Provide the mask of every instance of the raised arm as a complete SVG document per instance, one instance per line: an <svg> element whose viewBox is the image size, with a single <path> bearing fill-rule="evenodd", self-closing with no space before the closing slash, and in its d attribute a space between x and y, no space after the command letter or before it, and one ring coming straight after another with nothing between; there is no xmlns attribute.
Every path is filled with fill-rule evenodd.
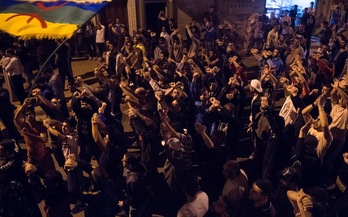
<svg viewBox="0 0 348 217"><path fill-rule="evenodd" d="M317 104L319 112L319 117L321 125L323 129L324 137L326 139L330 139L328 138L332 136L331 135L330 131L328 127L328 121L327 116L324 109L324 97L321 95L320 95L317 100Z"/></svg>
<svg viewBox="0 0 348 217"><path fill-rule="evenodd" d="M23 103L23 105L19 108L15 114L14 119L17 125L21 128L23 128L25 120L24 113L24 112L28 107L30 104L30 102L28 98L26 98Z"/></svg>
<svg viewBox="0 0 348 217"><path fill-rule="evenodd" d="M168 131L171 135L173 137L180 139L180 133L179 133L170 125L168 121L169 121L169 117L162 111L160 111L161 120L164 125Z"/></svg>
<svg viewBox="0 0 348 217"><path fill-rule="evenodd" d="M337 104L338 103L338 99L336 94L340 95L339 96L343 101L346 105L347 107L348 105L348 95L343 91L339 85L339 80L335 79L334 82L334 84L332 84L333 90L332 88L331 97L331 101L333 104Z"/></svg>
<svg viewBox="0 0 348 217"><path fill-rule="evenodd" d="M213 149L215 146L213 142L210 137L206 134L206 128L203 124L199 123L195 123L195 128L197 132L201 135L205 144L208 149Z"/></svg>
<svg viewBox="0 0 348 217"><path fill-rule="evenodd" d="M56 127L54 128L51 126L54 124L49 121L51 120L44 120L43 125L44 123L44 125L47 129L49 133L56 137L61 141L63 141L67 138L59 131L58 131Z"/></svg>
<svg viewBox="0 0 348 217"><path fill-rule="evenodd" d="M99 125L102 124L104 124L100 121L99 116L96 112L91 119L92 125L92 129L91 127L92 133L92 135L94 140L98 145L102 152L107 153L109 152L109 143L106 142L102 136L99 129L100 128ZM106 134L106 137L108 137L108 134Z"/></svg>

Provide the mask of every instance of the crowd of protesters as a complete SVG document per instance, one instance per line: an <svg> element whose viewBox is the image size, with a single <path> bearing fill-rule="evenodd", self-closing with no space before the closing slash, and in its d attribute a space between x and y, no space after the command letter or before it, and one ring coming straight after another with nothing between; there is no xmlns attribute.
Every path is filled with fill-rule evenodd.
<svg viewBox="0 0 348 217"><path fill-rule="evenodd" d="M136 31L131 35L119 18L107 24L89 22L76 33L74 45L63 40L39 42L32 44L14 40L12 44L5 44L5 37L1 38L2 53L0 61L6 88L0 88L0 128L1 132L0 153L0 216L32 217L41 216L37 203L44 200L46 216L68 217L83 210L87 217L132 216L147 217L156 214L164 216L272 217L277 216L345 216L348 209L348 145L346 140L348 125L348 22L341 26L325 21L320 25L320 48L311 53L311 37L316 23L312 8L306 9L299 24L295 26L293 11L281 18L254 14L248 19L245 35L239 35L234 24L227 21L220 22L215 7L211 6L201 20L193 20L179 31L174 19L168 19L163 11L159 14L157 28ZM83 50L90 60L100 60L93 72L99 84L90 87L81 77L74 78L71 63L71 52L74 48L79 55ZM258 60L257 79L248 78L247 67L242 60L251 54ZM39 77L33 82L34 65L43 66L51 48L61 45L51 60L43 68ZM242 134L248 135L252 149L246 159L240 160ZM123 120L128 120L135 136L132 140L125 134ZM47 119L40 121L35 117L39 108L44 111ZM71 100L65 97L66 78L72 94ZM66 181L54 165L53 157L66 175ZM26 143L26 157L22 153L20 142ZM140 152L130 152L130 144L139 148ZM21 102L16 110L12 102L17 100ZM92 158L97 161L97 167L91 165ZM284 102L278 110L279 99ZM120 109L123 104L129 109ZM164 168L159 174L158 167Z"/></svg>

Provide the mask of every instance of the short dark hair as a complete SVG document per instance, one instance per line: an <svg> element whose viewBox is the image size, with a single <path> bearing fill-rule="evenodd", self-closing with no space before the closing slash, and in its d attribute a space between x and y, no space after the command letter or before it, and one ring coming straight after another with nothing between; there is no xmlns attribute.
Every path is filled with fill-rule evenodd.
<svg viewBox="0 0 348 217"><path fill-rule="evenodd" d="M51 184L59 184L63 183L63 177L61 173L59 171L55 170L50 170L52 171L49 171L45 173L44 181L47 185L48 183Z"/></svg>
<svg viewBox="0 0 348 217"><path fill-rule="evenodd" d="M3 148L2 151L5 152L10 153L14 153L15 151L15 144L13 140L11 139L4 139L0 141L0 146L4 147Z"/></svg>
<svg viewBox="0 0 348 217"><path fill-rule="evenodd" d="M271 184L270 180L266 179L259 179L255 181L254 184L262 190L261 194L265 196L271 196L272 192L272 182Z"/></svg>
<svg viewBox="0 0 348 217"><path fill-rule="evenodd" d="M68 123L70 127L75 128L77 124L77 122L75 118L74 117L70 117L66 119L62 122Z"/></svg>
<svg viewBox="0 0 348 217"><path fill-rule="evenodd" d="M15 55L16 53L15 49L11 48L8 48L6 51L8 54Z"/></svg>

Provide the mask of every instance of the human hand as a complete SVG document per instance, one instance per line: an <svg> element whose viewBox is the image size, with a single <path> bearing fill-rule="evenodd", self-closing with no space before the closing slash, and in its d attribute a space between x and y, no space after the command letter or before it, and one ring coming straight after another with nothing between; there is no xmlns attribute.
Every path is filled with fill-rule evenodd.
<svg viewBox="0 0 348 217"><path fill-rule="evenodd" d="M303 208L304 211L306 211L312 208L313 207L313 203L311 199L311 196L307 194L302 190L304 189L302 189L298 192L298 196L296 201L298 206L298 207Z"/></svg>
<svg viewBox="0 0 348 217"><path fill-rule="evenodd" d="M305 123L305 126L304 124L300 130L303 134L306 134L310 128L312 123L312 120L309 120L309 121Z"/></svg>
<svg viewBox="0 0 348 217"><path fill-rule="evenodd" d="M219 72L220 68L219 70L219 67L215 66L211 69L216 73Z"/></svg>
<svg viewBox="0 0 348 217"><path fill-rule="evenodd" d="M287 83L290 81L285 77L281 77L279 80L280 83L285 84L283 83Z"/></svg>
<svg viewBox="0 0 348 217"><path fill-rule="evenodd" d="M97 113L94 113L91 119L91 121L93 125L97 125L100 121L99 116Z"/></svg>
<svg viewBox="0 0 348 217"><path fill-rule="evenodd" d="M77 91L76 91L73 93L73 97L79 99L81 98L81 93Z"/></svg>
<svg viewBox="0 0 348 217"><path fill-rule="evenodd" d="M103 102L102 101L102 105L98 108L98 113L100 114L104 114L105 110L107 106L107 103Z"/></svg>
<svg viewBox="0 0 348 217"><path fill-rule="evenodd" d="M75 154L69 154L66 161L65 160L64 169L68 170L72 170L76 168L78 165L78 163L77 163Z"/></svg>
<svg viewBox="0 0 348 217"><path fill-rule="evenodd" d="M206 127L202 124L197 122L194 124L196 130L198 133L202 133L206 131Z"/></svg>
<svg viewBox="0 0 348 217"><path fill-rule="evenodd" d="M130 108L129 110L128 108L128 116L130 119L133 118L137 117L137 116L134 109Z"/></svg>
<svg viewBox="0 0 348 217"><path fill-rule="evenodd" d="M211 68L207 68L206 71L206 72L210 74L214 72L213 71Z"/></svg>
<svg viewBox="0 0 348 217"><path fill-rule="evenodd" d="M23 103L23 106L29 106L31 104L30 99L31 98L26 98Z"/></svg>
<svg viewBox="0 0 348 217"><path fill-rule="evenodd" d="M155 94L155 98L159 101L162 100L163 94L161 91L155 91L154 96Z"/></svg>
<svg viewBox="0 0 348 217"><path fill-rule="evenodd" d="M315 100L314 104L319 107L323 107L324 105L324 99L323 95L319 95L317 99Z"/></svg>
<svg viewBox="0 0 348 217"><path fill-rule="evenodd" d="M309 94L310 96L315 95L316 95L320 92L319 91L318 89L313 89Z"/></svg>
<svg viewBox="0 0 348 217"><path fill-rule="evenodd" d="M200 73L198 72L194 72L193 75L193 80L195 80L199 78L200 77Z"/></svg>
<svg viewBox="0 0 348 217"><path fill-rule="evenodd" d="M38 88L34 88L31 93L32 96L37 96L42 94L41 90Z"/></svg>
<svg viewBox="0 0 348 217"><path fill-rule="evenodd" d="M88 91L85 89L83 89L83 90L80 95L82 96L80 97L88 97L89 95Z"/></svg>
<svg viewBox="0 0 348 217"><path fill-rule="evenodd" d="M50 119L46 119L44 121L43 119L43 124L47 129L50 125L51 121Z"/></svg>
<svg viewBox="0 0 348 217"><path fill-rule="evenodd" d="M28 176L29 176L36 172L37 170L36 166L32 164L27 162L28 163L25 163L23 167L24 169L25 174Z"/></svg>
<svg viewBox="0 0 348 217"><path fill-rule="evenodd" d="M159 70L159 66L156 64L154 65L153 66L153 70Z"/></svg>
<svg viewBox="0 0 348 217"><path fill-rule="evenodd" d="M343 159L346 164L348 164L348 152L345 152L343 155Z"/></svg>
<svg viewBox="0 0 348 217"><path fill-rule="evenodd" d="M330 85L335 89L339 88L339 80L338 79L334 79L334 83L332 84Z"/></svg>
<svg viewBox="0 0 348 217"><path fill-rule="evenodd" d="M220 107L220 101L216 99L215 99L212 104L213 106L213 107L217 108Z"/></svg>
<svg viewBox="0 0 348 217"><path fill-rule="evenodd" d="M119 85L121 89L122 88L124 88L128 85L124 82L126 81L120 81Z"/></svg>

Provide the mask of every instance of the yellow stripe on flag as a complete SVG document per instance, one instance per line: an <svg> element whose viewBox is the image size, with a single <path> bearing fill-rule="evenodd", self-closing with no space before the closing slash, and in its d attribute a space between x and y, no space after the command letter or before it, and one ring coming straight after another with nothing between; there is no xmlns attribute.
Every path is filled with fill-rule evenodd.
<svg viewBox="0 0 348 217"><path fill-rule="evenodd" d="M22 15L24 14L19 15L14 13L5 13L0 15L0 30L6 31L8 33L18 37L21 39L39 38L49 38L53 39L64 38L70 38L77 29L79 27L75 24L54 23L46 21L40 18L33 17L30 15Z"/></svg>

